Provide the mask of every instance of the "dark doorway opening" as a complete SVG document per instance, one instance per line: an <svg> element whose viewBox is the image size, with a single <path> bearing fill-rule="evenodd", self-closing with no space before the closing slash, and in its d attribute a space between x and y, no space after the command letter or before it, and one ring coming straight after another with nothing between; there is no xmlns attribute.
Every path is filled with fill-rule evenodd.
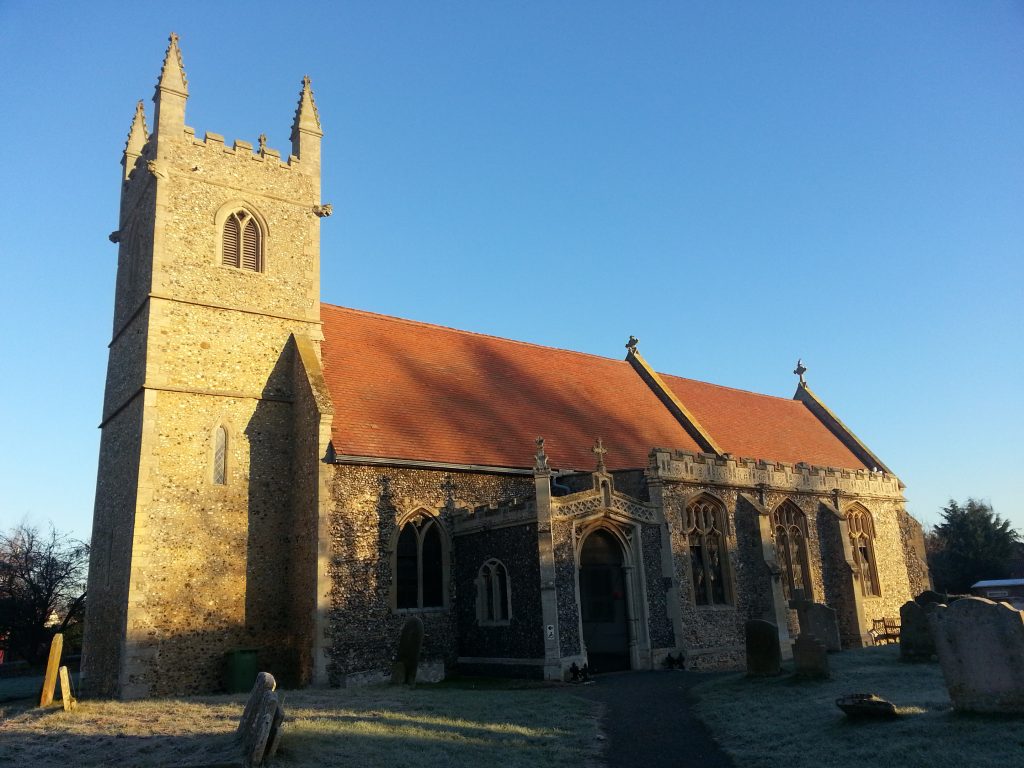
<svg viewBox="0 0 1024 768"><path fill-rule="evenodd" d="M612 534L604 530L597 530L586 538L581 549L579 578L583 635L591 673L599 673L630 669L627 592L621 545Z"/></svg>

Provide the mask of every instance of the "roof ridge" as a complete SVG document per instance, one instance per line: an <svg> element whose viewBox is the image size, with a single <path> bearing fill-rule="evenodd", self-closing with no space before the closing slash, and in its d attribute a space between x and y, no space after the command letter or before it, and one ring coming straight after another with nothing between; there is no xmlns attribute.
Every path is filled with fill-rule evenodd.
<svg viewBox="0 0 1024 768"><path fill-rule="evenodd" d="M692 382L703 385L731 391L780 401L786 403L798 403L798 401L791 398L763 393L715 383L677 375L658 372L660 376L666 376L675 379Z"/></svg>
<svg viewBox="0 0 1024 768"><path fill-rule="evenodd" d="M371 311L336 305L321 301L321 306L352 313L422 327L438 329L473 337L492 339L498 341L534 348L566 353L600 360L608 362L628 364L626 360L621 360L601 355L531 342L500 336L472 331L439 324L399 317Z"/></svg>

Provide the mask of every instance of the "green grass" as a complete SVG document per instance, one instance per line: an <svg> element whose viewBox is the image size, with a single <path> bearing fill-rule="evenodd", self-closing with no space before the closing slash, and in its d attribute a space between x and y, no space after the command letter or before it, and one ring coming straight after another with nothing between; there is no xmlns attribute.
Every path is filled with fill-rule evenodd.
<svg viewBox="0 0 1024 768"><path fill-rule="evenodd" d="M1006 768L1024 761L1024 718L954 714L938 663L910 664L899 662L897 645L830 654L831 680L802 682L788 675L772 678L747 678L740 673L719 676L694 688L698 713L720 745L744 768L821 768L871 765L904 768ZM894 721L850 722L836 706L835 699L850 693L875 693L893 702L901 716Z"/></svg>
<svg viewBox="0 0 1024 768"><path fill-rule="evenodd" d="M596 759L598 712L594 703L576 697L556 686L525 687L487 682L430 686L284 691L285 730L274 766L358 765L368 767L479 766L500 762L501 768L579 766ZM234 762L240 753L231 740L245 699L244 695L127 702L84 701L72 712L7 707L0 711L0 765L157 767Z"/></svg>

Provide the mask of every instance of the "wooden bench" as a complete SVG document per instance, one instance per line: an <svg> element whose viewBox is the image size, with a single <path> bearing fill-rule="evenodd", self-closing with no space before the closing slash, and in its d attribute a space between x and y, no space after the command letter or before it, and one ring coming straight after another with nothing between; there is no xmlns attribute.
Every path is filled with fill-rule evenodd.
<svg viewBox="0 0 1024 768"><path fill-rule="evenodd" d="M874 645L885 645L898 643L900 638L900 618L884 617L878 619L874 619L872 627L869 631L869 635L872 639Z"/></svg>

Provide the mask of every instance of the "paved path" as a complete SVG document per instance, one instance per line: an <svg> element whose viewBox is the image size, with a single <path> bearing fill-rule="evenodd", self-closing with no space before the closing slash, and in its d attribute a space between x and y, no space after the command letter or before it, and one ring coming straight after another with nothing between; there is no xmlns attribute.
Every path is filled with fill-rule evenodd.
<svg viewBox="0 0 1024 768"><path fill-rule="evenodd" d="M691 714L689 688L706 677L700 673L667 671L663 672L624 672L597 676L593 685L573 686L572 693L602 702L605 709L602 728L608 742L605 752L606 763L609 768L688 768L733 768L733 763L711 738L705 726Z"/></svg>

